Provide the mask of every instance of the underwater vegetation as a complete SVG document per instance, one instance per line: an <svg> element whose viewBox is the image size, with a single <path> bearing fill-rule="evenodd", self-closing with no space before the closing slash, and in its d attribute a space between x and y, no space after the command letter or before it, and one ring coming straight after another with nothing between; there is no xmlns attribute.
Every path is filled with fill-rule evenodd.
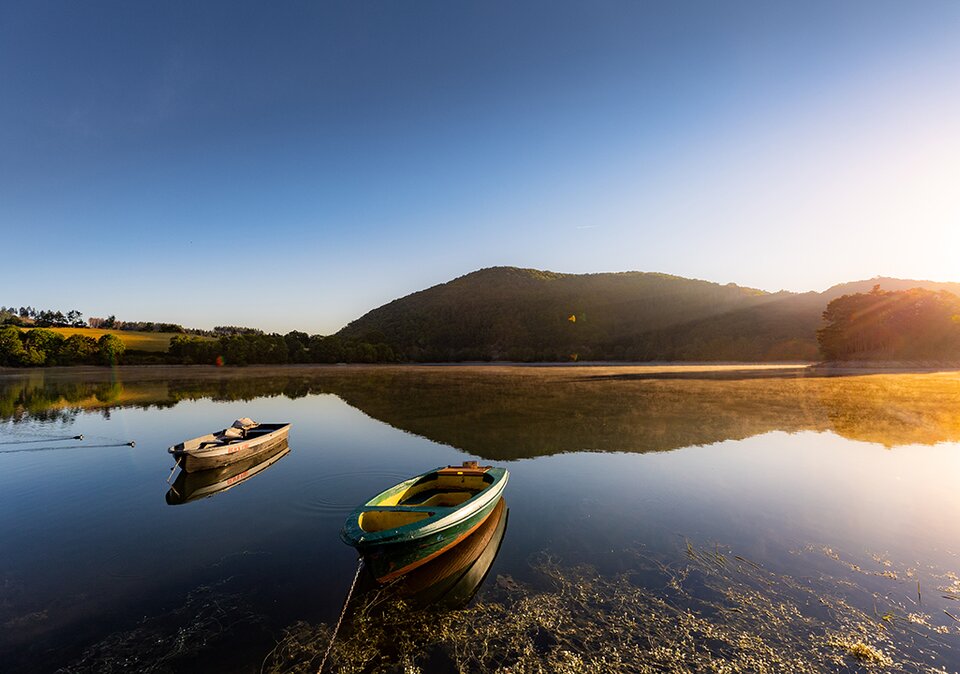
<svg viewBox="0 0 960 674"><path fill-rule="evenodd" d="M714 672L718 673L761 672L903 672L932 674L957 668L960 622L915 600L849 580L850 565L827 549L811 548L794 553L809 556L812 569L834 564L844 579L827 573L801 578L774 573L720 546L699 548L688 543L685 562L665 564L637 549L630 552L629 570L607 575L588 565L568 565L544 553L531 562L532 580L524 583L503 575L490 580L473 605L455 611L412 610L402 599L376 594L364 596L354 607L348 628L335 641L327 671L358 673L473 672L525 673L556 672ZM331 639L331 627L300 622L288 627L276 647L264 660L262 672L315 672ZM888 574L860 570L866 580L889 580Z"/></svg>

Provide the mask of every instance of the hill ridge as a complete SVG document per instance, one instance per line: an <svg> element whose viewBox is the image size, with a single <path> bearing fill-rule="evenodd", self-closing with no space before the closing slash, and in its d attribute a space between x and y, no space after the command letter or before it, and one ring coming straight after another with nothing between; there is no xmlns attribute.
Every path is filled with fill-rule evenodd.
<svg viewBox="0 0 960 674"><path fill-rule="evenodd" d="M915 287L960 293L960 284L881 277L838 284L823 292L771 291L656 272L630 271L575 274L508 266L496 266L479 269L389 302L362 315L339 331L338 336L390 345L401 358L416 361L507 360L527 361L584 359L601 360L818 360L816 333L828 301L845 294L868 291L878 283L885 289L900 290Z"/></svg>

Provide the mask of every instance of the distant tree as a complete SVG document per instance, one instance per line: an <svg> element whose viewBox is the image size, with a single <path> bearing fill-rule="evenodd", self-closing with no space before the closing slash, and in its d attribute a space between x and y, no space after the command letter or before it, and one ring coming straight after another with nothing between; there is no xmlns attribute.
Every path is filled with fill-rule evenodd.
<svg viewBox="0 0 960 674"><path fill-rule="evenodd" d="M170 339L169 353L174 356L183 364L213 364L220 350L218 342L190 335L176 335Z"/></svg>
<svg viewBox="0 0 960 674"><path fill-rule="evenodd" d="M85 323L82 317L82 313L77 310L72 310L67 313L66 317L67 323L69 327L85 327Z"/></svg>
<svg viewBox="0 0 960 674"><path fill-rule="evenodd" d="M66 365L87 364L96 364L99 351L97 340L89 336L78 334L74 334L67 338L60 347L59 358L60 364Z"/></svg>
<svg viewBox="0 0 960 674"><path fill-rule="evenodd" d="M24 346L27 352L30 365L45 365L50 366L59 364L59 350L65 340L63 336L58 333L42 328L35 328L25 332L24 341Z"/></svg>
<svg viewBox="0 0 960 674"><path fill-rule="evenodd" d="M17 327L11 326L0 327L0 366L15 367L21 366L26 364L27 354L23 344L21 331Z"/></svg>
<svg viewBox="0 0 960 674"><path fill-rule="evenodd" d="M119 364L126 348L122 340L114 334L104 334L98 341L98 355L99 359L102 364L111 366Z"/></svg>
<svg viewBox="0 0 960 674"><path fill-rule="evenodd" d="M883 360L960 359L960 298L946 291L936 292L918 288L902 291L883 291L876 285L871 292L846 295L831 301L822 315L827 325L817 332L822 355L828 360Z"/></svg>
<svg viewBox="0 0 960 674"><path fill-rule="evenodd" d="M309 362L309 347L310 337L306 333L298 331L292 331L283 336L287 349L289 362L298 363Z"/></svg>
<svg viewBox="0 0 960 674"><path fill-rule="evenodd" d="M397 359L392 347L385 343L374 344L376 362L384 363L391 362L395 362ZM479 358L471 358L468 360L479 360Z"/></svg>
<svg viewBox="0 0 960 674"><path fill-rule="evenodd" d="M219 336L238 335L260 335L264 334L263 331L258 329L240 326L216 326L213 330L214 334Z"/></svg>
<svg viewBox="0 0 960 674"><path fill-rule="evenodd" d="M105 329L111 329L115 327L116 323L116 319L115 315L111 315L100 323L99 327Z"/></svg>
<svg viewBox="0 0 960 674"><path fill-rule="evenodd" d="M374 346L365 342L354 344L353 355L352 362L373 363L377 361L377 353Z"/></svg>
<svg viewBox="0 0 960 674"><path fill-rule="evenodd" d="M312 335L308 340L309 361L315 363L334 363L343 362L343 346L342 341L339 337L333 336Z"/></svg>

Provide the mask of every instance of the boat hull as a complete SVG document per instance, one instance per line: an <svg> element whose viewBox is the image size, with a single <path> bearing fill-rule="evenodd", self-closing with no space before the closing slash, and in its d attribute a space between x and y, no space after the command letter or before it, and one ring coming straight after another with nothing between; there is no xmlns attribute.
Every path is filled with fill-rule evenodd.
<svg viewBox="0 0 960 674"><path fill-rule="evenodd" d="M386 490L355 510L347 519L341 532L341 539L358 550L371 574L380 582L388 582L417 568L449 550L476 531L490 515L502 496L509 474L505 469L473 466L439 468L407 480Z"/></svg>
<svg viewBox="0 0 960 674"><path fill-rule="evenodd" d="M483 582L499 551L507 527L508 511L504 500L501 496L491 513L473 533L435 559L405 575L399 582L398 592L414 607L439 606L454 608L466 605Z"/></svg>
<svg viewBox="0 0 960 674"><path fill-rule="evenodd" d="M224 467L203 471L186 472L182 470L165 496L168 505L178 505L205 498L227 491L259 474L291 452L285 438L278 446L260 453L252 459L241 460Z"/></svg>
<svg viewBox="0 0 960 674"><path fill-rule="evenodd" d="M169 450L181 468L188 472L194 472L219 468L238 462L256 458L266 454L288 441L290 424L284 424L268 433L207 448L192 448L181 445L173 447Z"/></svg>
<svg viewBox="0 0 960 674"><path fill-rule="evenodd" d="M418 568L450 550L479 529L490 516L499 500L497 499L477 511L471 516L446 528L439 532L425 537L379 544L369 546L359 545L358 549L371 573L381 583L388 582Z"/></svg>

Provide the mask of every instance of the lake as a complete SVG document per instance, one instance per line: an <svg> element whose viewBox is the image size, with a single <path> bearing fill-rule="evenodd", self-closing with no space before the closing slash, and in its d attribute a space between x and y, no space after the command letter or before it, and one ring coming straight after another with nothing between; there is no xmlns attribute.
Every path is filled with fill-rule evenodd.
<svg viewBox="0 0 960 674"><path fill-rule="evenodd" d="M325 671L571 671L851 671L958 672L960 660L960 372L819 375L794 367L353 367L348 367L62 369L0 372L0 670L20 671L317 671L356 569L357 555L337 535L349 510L395 482L434 467L473 459L510 470L502 521L478 543L473 581L446 592L447 602L360 585ZM192 485L171 475L170 445L223 427L245 415L262 422L292 422L288 449L268 464Z"/></svg>

